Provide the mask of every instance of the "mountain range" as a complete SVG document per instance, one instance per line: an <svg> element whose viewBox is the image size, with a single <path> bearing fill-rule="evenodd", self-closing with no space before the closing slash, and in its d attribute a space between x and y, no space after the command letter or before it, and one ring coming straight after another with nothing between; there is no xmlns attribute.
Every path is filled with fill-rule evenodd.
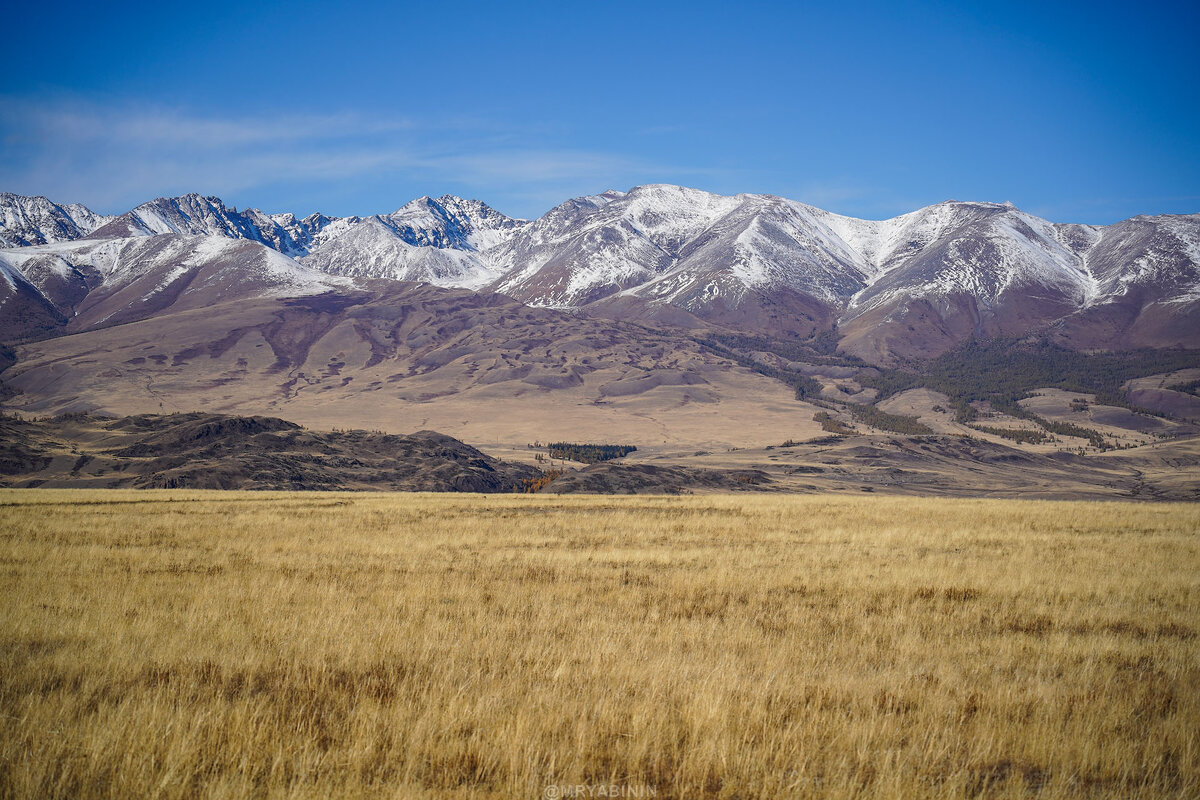
<svg viewBox="0 0 1200 800"><path fill-rule="evenodd" d="M76 333L239 298L300 297L353 289L372 291L397 280L504 295L525 304L579 315L683 329L731 331L809 341L817 337L836 340L840 352L879 365L936 356L973 338L1041 336L1078 351L1200 346L1200 215L1141 216L1106 226L1052 223L1007 204L947 201L883 221L854 219L770 194L723 196L677 186L650 185L567 200L534 221L510 218L475 199L421 197L386 215L339 217L238 210L215 198L193 194L150 201L116 217L97 214L81 205L0 193L0 342Z"/></svg>
<svg viewBox="0 0 1200 800"><path fill-rule="evenodd" d="M319 431L371 430L353 441L432 430L471 443L492 458L558 474L541 442L596 442L637 446L622 462L552 480L591 491L705 491L741 485L767 491L855 491L1197 499L1200 462L1200 215L1143 216L1105 226L1054 223L1002 203L947 201L884 221L860 220L770 195L721 196L679 186L651 185L566 200L536 220L513 219L474 199L422 197L384 215L339 217L239 210L212 196L162 197L112 217L42 198L0 193L0 409L43 427L26 431L39 470L18 449L1 456L27 485L121 485L163 471L148 455L111 457L114 417L152 415L169 428L197 413L210 420L281 419ZM341 470L329 485L365 485L392 469L390 444L373 460L341 452L342 439L320 434L271 467L286 483L316 457ZM212 467L255 483L257 444L214 441ZM429 465L450 450L427 436ZM82 472L76 452L96 455ZM186 479L200 486L205 467Z"/></svg>

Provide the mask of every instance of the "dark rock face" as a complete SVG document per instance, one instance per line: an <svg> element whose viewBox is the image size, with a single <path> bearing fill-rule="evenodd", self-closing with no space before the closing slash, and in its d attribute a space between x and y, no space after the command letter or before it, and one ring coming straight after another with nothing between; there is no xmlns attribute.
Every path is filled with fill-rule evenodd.
<svg viewBox="0 0 1200 800"><path fill-rule="evenodd" d="M358 431L314 433L282 419L194 413L169 415L143 415L113 420L73 414L36 423L9 419L0 421L0 476L0 485L21 487L34 485L126 488L257 489L306 490L365 489L419 491L506 492L520 489L539 474L535 468L498 461L451 437L428 430L405 436Z"/></svg>
<svg viewBox="0 0 1200 800"><path fill-rule="evenodd" d="M49 466L52 460L45 449L35 442L36 426L16 419L2 418L0 422L0 476L16 476L40 471Z"/></svg>

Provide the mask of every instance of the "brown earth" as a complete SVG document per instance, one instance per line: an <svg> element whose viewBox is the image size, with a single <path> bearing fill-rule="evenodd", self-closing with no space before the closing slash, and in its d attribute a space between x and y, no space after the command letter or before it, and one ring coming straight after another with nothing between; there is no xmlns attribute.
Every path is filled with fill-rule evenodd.
<svg viewBox="0 0 1200 800"><path fill-rule="evenodd" d="M542 440L609 441L616 432L641 444L718 448L769 444L779 436L817 435L812 406L796 402L793 391L779 382L737 366L678 333L643 325L591 319L522 305L506 297L402 283L375 293L358 292L289 300L275 299L227 303L20 346L17 363L0 376L11 395L4 408L25 414L50 415L81 411L119 415L178 411L280 416L315 428L358 427L405 433L431 428L471 442L510 445Z"/></svg>

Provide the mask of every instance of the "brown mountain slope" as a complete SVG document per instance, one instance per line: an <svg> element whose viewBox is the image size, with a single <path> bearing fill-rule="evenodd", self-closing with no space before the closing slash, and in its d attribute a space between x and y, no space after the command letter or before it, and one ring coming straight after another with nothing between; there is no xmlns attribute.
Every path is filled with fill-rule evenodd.
<svg viewBox="0 0 1200 800"><path fill-rule="evenodd" d="M37 288L19 273L0 264L0 343L18 341L27 338L51 335L61 329L67 321L57 308L40 293Z"/></svg>
<svg viewBox="0 0 1200 800"><path fill-rule="evenodd" d="M0 271L22 275L63 318L65 325L54 331L60 335L78 333L92 328L107 327L233 300L244 301L262 297L292 297L307 296L351 286L348 280L307 269L260 243L239 239L168 234L159 236L101 240L83 240L57 245L0 251ZM6 317L6 310L0 307L0 322Z"/></svg>
<svg viewBox="0 0 1200 800"><path fill-rule="evenodd" d="M314 427L360 427L398 432L435 429L472 442L520 444L537 440L610 441L713 447L741 446L815 434L814 408L798 402L786 386L737 366L679 335L636 324L595 320L547 309L528 308L504 296L392 282L377 291L342 292L297 299L266 298L221 304L21 346L18 363L0 375L9 397L7 408L41 415L90 410L116 414L202 410L226 413L278 415Z"/></svg>

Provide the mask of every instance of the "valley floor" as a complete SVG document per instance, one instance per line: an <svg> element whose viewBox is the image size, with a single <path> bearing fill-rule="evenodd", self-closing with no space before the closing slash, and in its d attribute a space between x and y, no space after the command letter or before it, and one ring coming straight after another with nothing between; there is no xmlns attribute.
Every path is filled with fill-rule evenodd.
<svg viewBox="0 0 1200 800"><path fill-rule="evenodd" d="M131 488L521 492L616 494L683 494L717 492L815 493L1071 500L1200 501L1200 436L1192 434L1106 452L1072 452L1036 445L1016 446L960 434L907 435L878 433L822 436L764 446L703 448L641 443L623 458L591 465L560 459L546 443L491 442L476 448L430 431L407 436L354 430L314 431L280 419L195 413L112 418L77 414L35 421L0 416L0 488L126 489Z"/></svg>
<svg viewBox="0 0 1200 800"><path fill-rule="evenodd" d="M0 797L569 797L621 790L628 797L1035 797L1191 798L1200 794L1200 505L758 494L655 497L50 490L0 490Z"/></svg>

